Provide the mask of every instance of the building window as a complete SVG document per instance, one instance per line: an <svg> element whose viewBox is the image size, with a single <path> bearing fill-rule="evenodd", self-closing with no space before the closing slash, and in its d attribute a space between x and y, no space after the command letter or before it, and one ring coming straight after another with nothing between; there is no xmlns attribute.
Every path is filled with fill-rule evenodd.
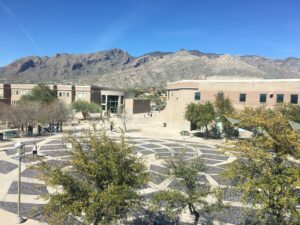
<svg viewBox="0 0 300 225"><path fill-rule="evenodd" d="M293 104L298 104L298 95L296 94L292 94L291 97L291 101L289 101Z"/></svg>
<svg viewBox="0 0 300 225"><path fill-rule="evenodd" d="M279 103L283 103L284 99L284 94L277 94L276 102Z"/></svg>
<svg viewBox="0 0 300 225"><path fill-rule="evenodd" d="M260 103L266 103L267 99L267 94L260 94Z"/></svg>
<svg viewBox="0 0 300 225"><path fill-rule="evenodd" d="M68 93L67 91L66 96L69 97L69 92Z"/></svg>
<svg viewBox="0 0 300 225"><path fill-rule="evenodd" d="M59 97L62 97L62 92L59 92Z"/></svg>
<svg viewBox="0 0 300 225"><path fill-rule="evenodd" d="M200 100L201 98L201 93L199 92L195 92L194 100Z"/></svg>
<svg viewBox="0 0 300 225"><path fill-rule="evenodd" d="M76 94L78 98L83 99L83 98L87 98L87 94L86 93L82 93L80 92Z"/></svg>
<svg viewBox="0 0 300 225"><path fill-rule="evenodd" d="M101 103L106 103L106 95L102 95L101 98Z"/></svg>
<svg viewBox="0 0 300 225"><path fill-rule="evenodd" d="M223 99L224 97L224 93L223 92L219 92L218 91L217 96L219 99Z"/></svg>
<svg viewBox="0 0 300 225"><path fill-rule="evenodd" d="M241 101L239 102L246 102L246 94L245 93L241 93L240 96L239 100Z"/></svg>

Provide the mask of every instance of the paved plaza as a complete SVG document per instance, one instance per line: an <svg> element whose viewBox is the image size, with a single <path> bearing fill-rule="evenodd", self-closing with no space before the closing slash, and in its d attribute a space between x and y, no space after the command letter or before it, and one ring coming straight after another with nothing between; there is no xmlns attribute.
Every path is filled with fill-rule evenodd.
<svg viewBox="0 0 300 225"><path fill-rule="evenodd" d="M184 158L188 160L198 156L202 156L206 168L206 172L199 174L199 180L207 182L214 187L220 186L226 189L224 200L231 203L232 207L227 208L218 219L220 222L236 224L240 223L242 213L239 202L242 194L228 188L226 183L220 178L220 172L230 163L235 159L226 155L215 147L216 146L191 141L140 137L130 137L127 142L133 146L135 154L144 158L150 177L150 181L146 187L140 191L144 198L149 198L156 192L163 189L176 189L180 188L178 184L167 176L168 171L163 162L164 157L174 156L181 154ZM22 186L21 191L22 195L21 204L22 215L40 221L43 219L39 214L43 201L37 197L50 191L43 182L37 179L37 171L27 167L32 163L32 157L31 150L34 140L39 147L39 156L45 158L49 163L64 167L69 156L68 150L65 144L61 139L61 136L52 136L50 137L38 139L25 142L26 146L26 153L25 158L22 163ZM5 146L0 147L0 177L1 181L0 204L0 209L14 213L16 212L18 159L12 143Z"/></svg>

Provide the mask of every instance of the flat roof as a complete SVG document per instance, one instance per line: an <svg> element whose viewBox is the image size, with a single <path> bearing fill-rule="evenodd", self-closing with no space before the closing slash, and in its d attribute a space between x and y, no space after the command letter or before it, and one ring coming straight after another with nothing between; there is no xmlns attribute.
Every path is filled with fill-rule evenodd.
<svg viewBox="0 0 300 225"><path fill-rule="evenodd" d="M215 80L211 80L207 79L209 80L184 80L173 82L167 83L170 84L185 83L189 82L190 83L242 83L261 83L278 82L300 82L300 79L227 79L221 80L217 79Z"/></svg>

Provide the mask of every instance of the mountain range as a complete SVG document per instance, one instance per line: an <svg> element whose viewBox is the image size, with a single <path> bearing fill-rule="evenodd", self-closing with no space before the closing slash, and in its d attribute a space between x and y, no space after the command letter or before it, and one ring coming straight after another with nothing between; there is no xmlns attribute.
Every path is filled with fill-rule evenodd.
<svg viewBox="0 0 300 225"><path fill-rule="evenodd" d="M284 59L272 59L254 55L240 56L236 56L224 54L204 53L197 50L180 50L176 52L151 52L135 58L125 51L116 48L89 54L57 54L51 57L46 56L42 57L36 56L32 56L21 58L4 67L0 67L0 82L23 83L36 83L40 82L51 83L57 83L93 84L106 87L129 88L152 87L163 87L169 82L187 79L207 79L224 77L231 78L239 77L262 78L268 79L273 78L300 78L300 59L292 57Z"/></svg>

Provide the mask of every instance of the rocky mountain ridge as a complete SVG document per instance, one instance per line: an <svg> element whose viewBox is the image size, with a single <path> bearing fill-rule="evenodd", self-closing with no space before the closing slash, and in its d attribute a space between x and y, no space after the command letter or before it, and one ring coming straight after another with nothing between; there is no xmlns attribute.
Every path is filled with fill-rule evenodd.
<svg viewBox="0 0 300 225"><path fill-rule="evenodd" d="M48 57L30 56L19 59L4 67L0 67L0 82L4 82L19 83L17 82L32 83L42 82L49 83L62 83L95 84L101 86L106 86L124 88L151 87L163 87L167 82L176 81L184 79L205 79L213 76L224 77L235 77L280 78L300 78L300 59L292 57L284 59L271 59L258 56L236 56L221 54L209 53L205 53L195 50L182 50L175 52L153 52L145 54L139 57L133 57L125 51L118 48L90 54L57 54L52 57Z"/></svg>

